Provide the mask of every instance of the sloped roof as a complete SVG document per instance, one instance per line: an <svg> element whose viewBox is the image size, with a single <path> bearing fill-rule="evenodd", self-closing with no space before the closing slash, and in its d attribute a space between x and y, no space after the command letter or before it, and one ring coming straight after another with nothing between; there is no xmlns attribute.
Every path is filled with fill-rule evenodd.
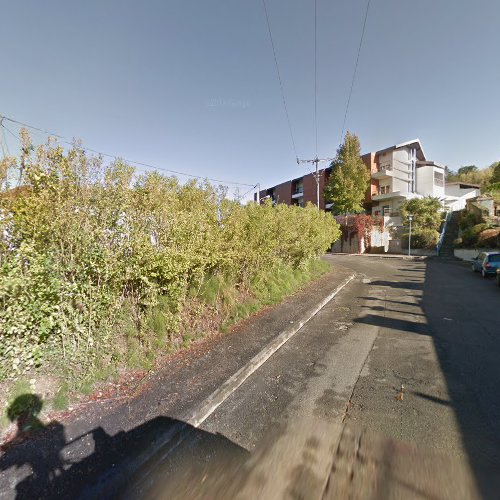
<svg viewBox="0 0 500 500"><path fill-rule="evenodd" d="M414 145L417 150L417 159L423 161L427 159L420 141L417 137L416 139L411 140L391 146L381 150L376 151L376 154L381 154L395 150L403 147L410 146Z"/></svg>

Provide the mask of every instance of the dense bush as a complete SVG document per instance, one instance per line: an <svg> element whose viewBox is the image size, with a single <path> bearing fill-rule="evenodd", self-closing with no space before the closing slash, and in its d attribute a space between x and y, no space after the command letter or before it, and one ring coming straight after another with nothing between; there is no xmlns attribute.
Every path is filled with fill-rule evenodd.
<svg viewBox="0 0 500 500"><path fill-rule="evenodd" d="M83 373L98 362L110 362L127 353L127 343L138 345L145 342L145 317L151 319L151 312L161 305L160 313L151 320L161 325L166 343L177 332L190 290L201 290L204 283L215 277L231 282L238 290L284 266L296 270L326 250L340 233L332 216L311 206L305 208L249 204L245 206L227 199L223 190L192 182L182 185L176 179L155 173L139 174L120 160L106 166L77 147L67 152L53 142L34 149L25 136L19 166L23 176L23 189L9 190L4 175L0 206L0 379L16 375L55 359L61 360L74 374Z"/></svg>
<svg viewBox="0 0 500 500"><path fill-rule="evenodd" d="M401 204L400 211L403 221L403 225L408 228L409 224L409 216L412 215L412 225L415 230L426 229L432 229L437 231L440 227L442 222L441 211L442 213L442 206L439 199L431 197L425 197L423 198L415 198L407 200Z"/></svg>
<svg viewBox="0 0 500 500"><path fill-rule="evenodd" d="M433 229L417 229L411 233L411 248L420 249L434 249L436 246L439 239L439 232ZM401 244L403 249L408 249L409 239L409 234L407 233L402 235L401 240Z"/></svg>
<svg viewBox="0 0 500 500"><path fill-rule="evenodd" d="M462 231L465 231L466 229L478 224L481 223L481 216L478 214L472 211L466 212L468 211L462 211L460 219L459 226Z"/></svg>
<svg viewBox="0 0 500 500"><path fill-rule="evenodd" d="M468 228L463 231L461 236L464 247L473 247L477 246L478 240L480 233L490 227L487 223L480 223Z"/></svg>

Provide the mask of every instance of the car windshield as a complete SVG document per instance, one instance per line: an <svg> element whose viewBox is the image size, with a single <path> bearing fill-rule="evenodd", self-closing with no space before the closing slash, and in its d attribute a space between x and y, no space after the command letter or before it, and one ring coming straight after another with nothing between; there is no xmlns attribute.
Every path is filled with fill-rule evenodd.
<svg viewBox="0 0 500 500"><path fill-rule="evenodd" d="M500 262L500 253L498 254L490 255L488 260L490 261L488 262Z"/></svg>

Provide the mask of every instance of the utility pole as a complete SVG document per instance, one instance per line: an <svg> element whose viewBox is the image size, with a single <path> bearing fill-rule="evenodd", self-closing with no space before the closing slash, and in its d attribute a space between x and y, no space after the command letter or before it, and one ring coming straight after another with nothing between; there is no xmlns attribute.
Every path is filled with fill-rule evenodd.
<svg viewBox="0 0 500 500"><path fill-rule="evenodd" d="M319 162L329 162L333 161L333 158L323 158L321 159L317 157L310 160L299 160L297 157L297 164L304 163L315 163L315 172L313 176L316 182L316 189L317 207L319 211L320 205L320 180L318 166Z"/></svg>
<svg viewBox="0 0 500 500"><path fill-rule="evenodd" d="M411 256L411 243L412 227L412 223L413 215L408 215L409 225L409 231L408 250L408 256Z"/></svg>
<svg viewBox="0 0 500 500"><path fill-rule="evenodd" d="M259 206L260 204L260 183L257 183L256 187L257 187L256 201Z"/></svg>
<svg viewBox="0 0 500 500"><path fill-rule="evenodd" d="M3 120L4 122L4 117L0 117L0 145L2 152L3 158L7 157L9 154L9 150L7 142L5 138Z"/></svg>

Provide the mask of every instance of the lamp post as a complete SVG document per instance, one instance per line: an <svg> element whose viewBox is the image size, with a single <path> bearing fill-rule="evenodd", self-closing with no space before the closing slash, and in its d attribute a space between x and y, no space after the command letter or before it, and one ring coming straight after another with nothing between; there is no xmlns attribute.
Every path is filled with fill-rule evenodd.
<svg viewBox="0 0 500 500"><path fill-rule="evenodd" d="M408 215L409 225L409 231L408 250L408 256L411 256L411 239L412 227L412 223L413 215Z"/></svg>

